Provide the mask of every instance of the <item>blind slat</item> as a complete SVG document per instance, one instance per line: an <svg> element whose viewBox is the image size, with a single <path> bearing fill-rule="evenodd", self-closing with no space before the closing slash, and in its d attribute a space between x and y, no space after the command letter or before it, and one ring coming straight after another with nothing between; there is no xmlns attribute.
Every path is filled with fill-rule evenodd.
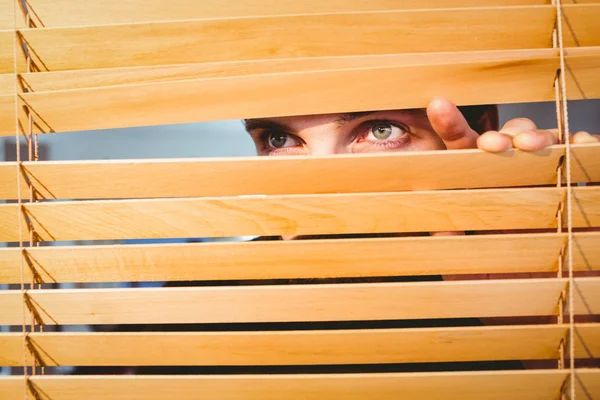
<svg viewBox="0 0 600 400"><path fill-rule="evenodd" d="M158 160L144 160L23 162L23 172L33 185L38 199L90 199L224 196L228 195L336 193L500 187L555 184L560 157L564 155L564 145L558 145L533 153L512 150L504 153L495 154L474 150L434 152L415 152L327 157L271 157L258 159L254 157ZM600 144L572 145L571 152L574 161L572 167L572 182L600 182ZM16 163L0 163L0 199L17 199L15 172ZM376 170L385 171L365 180L356 180L355 170ZM24 179L21 184L23 197L30 195L27 183ZM295 176L293 181L287 180L288 176Z"/></svg>
<svg viewBox="0 0 600 400"><path fill-rule="evenodd" d="M160 82L174 82L182 80L209 78L222 78L249 75L363 68L371 68L387 66L448 64L450 60L456 63L466 62L521 61L525 59L545 57L556 55L556 51L549 49L508 50L475 52L396 54L363 54L359 56L315 57L251 60L227 62L213 62L174 64L133 67L90 69L20 74L23 81L35 92L78 89ZM571 48L570 51L584 51L588 48L579 49Z"/></svg>
<svg viewBox="0 0 600 400"><path fill-rule="evenodd" d="M22 29L23 38L34 51L34 60L41 70L46 71L224 61L380 54L551 48L551 35L555 17L555 7L547 6L502 7L425 10L292 15L222 19L186 20L171 22L56 28ZM587 18L599 5L565 5L565 9L584 7L590 10L586 13L570 13L569 20L577 34L581 24L595 21ZM594 42L584 41L578 45L591 46ZM441 35L447 40L439 41Z"/></svg>
<svg viewBox="0 0 600 400"><path fill-rule="evenodd" d="M576 399L587 399L591 398L594 399L600 396L600 369L593 370L592 368L588 370L576 370Z"/></svg>
<svg viewBox="0 0 600 400"><path fill-rule="evenodd" d="M75 0L37 0L27 2L47 27L112 24L178 20L188 19L240 17L247 16L335 12L431 8L530 5L547 5L547 0L406 0L399 2L392 0L330 0L326 2L315 0L299 2L291 0L281 0L229 1L225 3L215 0L199 3L193 0L178 1L176 8L168 0L147 0L103 1L102 5L94 4L85 5ZM0 29L8 29L13 27L12 15L1 15L0 20ZM578 0L577 3L591 2L596 0ZM12 6L10 0L2 0L7 3L7 7ZM564 0L565 5L575 0Z"/></svg>
<svg viewBox="0 0 600 400"><path fill-rule="evenodd" d="M89 400L102 400L119 396L132 400L169 399L185 400L198 399L198 393L210 393L211 400L231 400L243 398L250 400L278 400L282 398L294 400L315 400L325 398L335 400L356 400L370 398L385 400L408 398L427 400L438 400L441 392L448 400L502 400L506 399L525 400L554 399L559 392L562 384L568 374L567 370L534 370L530 371L497 371L442 373L436 372L420 373L297 375L177 376L102 376L72 377L32 376L31 381L38 390L54 400L78 400L84 397ZM579 376L596 386L593 382L599 374L578 372ZM7 383L15 379L5 378L0 380L0 389ZM23 393L23 378L19 379Z"/></svg>
<svg viewBox="0 0 600 400"><path fill-rule="evenodd" d="M2 49L0 52L0 73L3 74L7 73L9 74L13 74L15 69L14 60L14 41L15 35L14 31L8 30L0 30L0 49ZM8 13L1 13L9 17L12 21L13 17L12 8L14 7L10 4L8 9L12 12ZM14 22L11 24L11 28L14 26Z"/></svg>
<svg viewBox="0 0 600 400"><path fill-rule="evenodd" d="M534 153L517 151L495 154L474 150L465 150L434 152L415 152L327 157L254 157L156 160L133 160L62 162L23 162L25 177L33 184L38 199L87 199L189 197L264 194L273 195L290 194L371 192L546 185L556 184L557 166L565 151L564 146L560 145ZM574 182L600 181L600 144L573 146L572 153L580 172L573 177ZM0 198L17 199L15 163L0 163ZM356 180L356 170L381 170L369 180ZM24 179L21 184L23 197L30 195L27 183Z"/></svg>
<svg viewBox="0 0 600 400"><path fill-rule="evenodd" d="M558 345L568 332L568 325L532 325L528 326L503 326L440 328L308 331L244 332L199 332L107 333L34 333L29 336L30 342L40 356L45 365L81 366L204 365L315 365L450 362L470 361L556 359ZM14 334L0 334L0 343L4 343L2 348L0 361L4 365L18 366L22 362L22 335ZM586 334L599 336L600 324L585 330ZM592 346L599 347L600 343L593 342Z"/></svg>
<svg viewBox="0 0 600 400"><path fill-rule="evenodd" d="M537 55L516 60L510 56L503 61L491 54L492 61L468 61L470 53L458 55L444 55L444 63L403 65L383 64L378 67L233 76L226 78L195 79L88 89L27 93L22 96L36 114L35 120L43 132L53 132L231 119L263 116L300 115L386 109L396 109L425 107L434 95L443 95L460 105L554 100L554 91L551 82L558 67L558 53L554 50L544 50L545 55ZM577 82L569 92L569 99L600 97L600 82L598 71L600 47L578 49L569 52L570 79ZM389 91L390 87L403 88L392 96L364 96L364 92ZM12 134L15 126L0 126L0 135Z"/></svg>
<svg viewBox="0 0 600 400"><path fill-rule="evenodd" d="M565 192L564 188L545 188L460 190L450 191L349 194L221 197L204 198L123 200L107 200L27 204L23 206L40 240L96 240L130 238L187 237L265 235L289 235L440 231L556 228L557 221L555 216ZM600 226L600 187L582 187L573 191L582 208L574 217L574 227ZM0 240L18 240L18 204L0 205L0 216L10 223L0 227Z"/></svg>
<svg viewBox="0 0 600 400"><path fill-rule="evenodd" d="M600 278L588 278L586 279L576 279L574 283L574 296L575 312L576 314L595 315L600 315Z"/></svg>
<svg viewBox="0 0 600 400"><path fill-rule="evenodd" d="M515 280L357 284L293 285L239 287L154 288L130 289L32 290L28 293L43 324L126 324L249 322L320 321L451 318L547 315L556 314L559 296L568 281L564 279L526 279ZM17 291L0 293L0 306L7 311L0 316L0 324L14 325L22 322L21 307L9 308L8 305L20 304L21 293ZM600 291L600 278L581 285ZM578 301L576 311L582 311Z"/></svg>
<svg viewBox="0 0 600 400"><path fill-rule="evenodd" d="M446 63L405 65L383 64L378 67L249 75L186 80L86 89L27 93L22 96L34 112L43 132L53 132L232 119L262 116L300 115L385 109L424 108L434 95L442 95L459 104L497 103L552 100L555 93L550 83L558 66L557 51L549 50L545 55L530 57L516 61L509 56L510 62L497 60L469 62L466 55L456 56L466 61L456 62L455 55L446 55ZM582 75L580 65L586 70L597 70L597 65L590 64L589 57L595 60L600 59L600 50L581 49L586 51L568 60L576 76ZM388 91L390 87L403 88L392 96L364 96L365 92ZM580 82L588 92L596 93L596 76L583 75L581 79L591 79L591 84ZM6 135L14 133L14 126L0 126L0 134ZM436 87L435 93L428 89Z"/></svg>
<svg viewBox="0 0 600 400"><path fill-rule="evenodd" d="M567 5L561 8L563 16L563 39L565 47L594 46L600 46L600 27L598 23L594 22L600 20L600 1L595 4L580 4L579 6Z"/></svg>
<svg viewBox="0 0 600 400"><path fill-rule="evenodd" d="M197 243L162 245L140 245L45 247L27 249L27 257L42 282L100 282L279 279L394 276L528 272L557 272L557 256L566 240L566 234L547 234L533 234L394 238L249 242L235 243ZM600 271L600 233L576 233L574 237L574 270L579 271ZM0 249L0 283L20 283L20 261L21 253L19 249ZM31 281L31 268L25 268L25 281Z"/></svg>

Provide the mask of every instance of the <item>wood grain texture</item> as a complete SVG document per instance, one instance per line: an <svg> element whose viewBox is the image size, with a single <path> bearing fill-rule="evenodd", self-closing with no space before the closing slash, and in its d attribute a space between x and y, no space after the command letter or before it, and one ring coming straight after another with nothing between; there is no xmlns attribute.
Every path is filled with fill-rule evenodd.
<svg viewBox="0 0 600 400"><path fill-rule="evenodd" d="M291 0L278 0L230 1L226 3L216 0L206 0L199 2L192 0L177 1L177 6L166 0L129 0L119 1L113 0L103 1L101 5L94 3L86 6L80 2L72 0L36 0L29 6L37 15L37 19L47 27L64 27L71 26L117 24L195 19L297 14L408 9L498 6L533 5L549 4L548 0L406 0L399 2L392 0L330 0L326 2L315 0L299 2ZM13 19L3 18L0 21L0 29L8 29L13 27ZM569 3L574 0L567 0L562 3Z"/></svg>
<svg viewBox="0 0 600 400"><path fill-rule="evenodd" d="M597 399L600 395L600 369L583 369L581 370L576 370L576 399Z"/></svg>
<svg viewBox="0 0 600 400"><path fill-rule="evenodd" d="M15 72L14 55L14 48L15 34L14 30L0 30L0 74L12 74ZM8 17L12 19L13 17L12 6L11 4L10 9ZM5 12L0 13L5 15ZM14 26L14 22L11 28Z"/></svg>
<svg viewBox="0 0 600 400"><path fill-rule="evenodd" d="M584 146L576 145L571 146L571 176L572 182L600 182L600 143L587 145Z"/></svg>
<svg viewBox="0 0 600 400"><path fill-rule="evenodd" d="M600 270L600 233L576 233L573 237L573 263L574 269L584 271L596 271Z"/></svg>
<svg viewBox="0 0 600 400"><path fill-rule="evenodd" d="M565 151L563 144L534 153L513 150L498 154L474 150L412 152L360 155L356 154L330 157L301 156L297 157L253 157L144 160L23 162L23 170L27 178L34 186L38 199L101 199L134 198L189 197L264 194L269 195L294 194L382 192L392 191L500 187L555 184L557 177L556 169ZM591 147L583 145L574 147L573 152L581 171L573 176L573 182L587 181L599 175L600 145ZM0 199L17 199L16 163L0 163ZM382 170L370 179L356 179L356 171ZM22 196L30 196L27 181L22 180ZM293 181L287 178L294 175Z"/></svg>
<svg viewBox="0 0 600 400"><path fill-rule="evenodd" d="M560 249L566 240L566 234L520 234L512 235L459 236L394 238L244 242L240 243L196 243L165 245L70 246L31 248L27 250L28 263L35 268L37 279L46 282L108 282L147 281L227 280L322 278L396 276L557 271L557 260ZM600 233L582 233L575 235L574 267L576 271L600 270ZM21 253L19 249L0 249L0 283L20 283L20 261ZM31 268L24 270L26 283L31 280Z"/></svg>
<svg viewBox="0 0 600 400"><path fill-rule="evenodd" d="M575 280L574 285L574 297L575 313L585 315L600 315L600 278L580 278Z"/></svg>
<svg viewBox="0 0 600 400"><path fill-rule="evenodd" d="M567 374L566 370L533 371L501 371L438 373L413 373L298 375L153 376L109 376L69 377L36 376L31 378L34 386L53 400L78 400L83 397L89 400L103 400L109 398L119 398L135 400L159 399L175 399L179 400L198 399L198 393L209 394L204 397L213 400L231 400L243 398L249 400L278 400L284 398L294 400L315 400L319 399L346 400L356 400L370 398L385 400L404 398L427 400L438 400L442 392L445 399L458 400L502 400L506 399L525 400L555 399Z"/></svg>
<svg viewBox="0 0 600 400"><path fill-rule="evenodd" d="M10 136L14 137L16 129L15 108L15 99L13 95L0 95L0 136Z"/></svg>
<svg viewBox="0 0 600 400"><path fill-rule="evenodd" d="M34 61L42 71L50 71L189 63L287 58L317 57L380 54L552 48L550 37L556 12L553 6L522 6L516 7L462 8L456 9L334 13L220 19L180 20L176 22L165 22L20 30L24 39L33 50ZM579 5L568 5L564 8L583 7Z"/></svg>
<svg viewBox="0 0 600 400"><path fill-rule="evenodd" d="M473 150L395 153L325 157L276 157L262 158L250 157L191 159L23 162L23 171L36 190L38 199L88 199L186 197L261 194L295 194L369 192L522 186L531 185L547 185L556 183L556 167L564 151L564 144L533 153L512 150L504 153L496 154ZM572 182L600 182L600 144L572 145ZM0 199L17 199L16 162L0 162ZM368 180L357 180L354 171L376 169L384 172ZM29 197L28 183L22 179L22 197ZM292 174L296 177L292 181L284 179ZM181 179L173 179L178 174ZM265 180L267 174L271 179Z"/></svg>
<svg viewBox="0 0 600 400"><path fill-rule="evenodd" d="M367 54L358 56L314 57L253 60L229 62L211 62L113 68L58 71L39 73L25 73L20 76L26 85L35 92L39 92L149 83L166 82L206 78L221 78L248 75L361 68L387 66L448 64L450 56L454 62L469 62L516 61L533 57L558 55L555 51L547 49L527 50L510 50L479 52L433 53L393 54ZM586 60L595 48L569 48L568 55Z"/></svg>
<svg viewBox="0 0 600 400"><path fill-rule="evenodd" d="M62 365L69 366L121 365L125 366L158 365L307 365L362 364L504 360L556 359L560 341L567 335L568 325L533 325L531 326L392 329L310 331L242 332L163 332L141 333L34 333L29 336L32 344L46 366ZM22 336L16 333L0 334L0 343L3 343L0 365L22 365Z"/></svg>
<svg viewBox="0 0 600 400"><path fill-rule="evenodd" d="M600 20L600 3L592 4L567 5L562 8L563 22L563 39L565 47L573 47L600 46L600 24L593 22Z"/></svg>
<svg viewBox="0 0 600 400"><path fill-rule="evenodd" d="M575 328L575 351L578 358L593 358L597 359L600 358L600 323L591 323L589 324L578 324Z"/></svg>
<svg viewBox="0 0 600 400"><path fill-rule="evenodd" d="M518 229L539 229L556 227L556 211L565 192L564 188L494 189L352 194L212 197L203 198L83 201L27 204L24 209L40 240L96 240L130 238L193 237L220 237L258 235L288 235L415 232ZM598 203L593 201L600 196L600 186L573 190L585 213L574 215L574 226L588 226L588 217L597 226ZM0 240L16 240L19 236L19 226L6 224L0 227ZM0 205L0 215L11 215L14 222L19 211L16 204Z"/></svg>
<svg viewBox="0 0 600 400"><path fill-rule="evenodd" d="M0 398L5 399L21 399L25 397L25 380L23 376L0 376Z"/></svg>
<svg viewBox="0 0 600 400"><path fill-rule="evenodd" d="M565 51L566 56L567 80L567 95L569 99L576 100L580 100L591 99L600 97L600 74L598 69L600 64L600 47L596 47L574 48L570 48Z"/></svg>
<svg viewBox="0 0 600 400"><path fill-rule="evenodd" d="M374 67L353 68L208 78L86 89L28 93L22 97L36 115L36 122L41 124L44 132L81 130L242 118L361 111L365 110L415 108L424 107L435 95L446 96L459 105L554 100L554 91L548 81L555 73L558 63L557 51L550 49L525 56L522 52L508 54L502 61L498 59L497 53L490 54L490 60L484 61L482 53L472 62L473 53L447 54L433 63L431 55L425 55L424 64L419 64L417 56L411 65L387 63ZM392 96L363 96L365 92L388 91L390 87L403 88ZM1 125L0 132L11 131ZM573 64L574 73L578 74L577 65ZM596 68L588 62L585 67ZM592 76L591 83L598 79Z"/></svg>
<svg viewBox="0 0 600 400"><path fill-rule="evenodd" d="M10 96L14 96L15 90L15 82L16 78L15 74L9 73L0 74L0 96L4 96L8 95Z"/></svg>
<svg viewBox="0 0 600 400"><path fill-rule="evenodd" d="M600 186L594 187L578 187L573 190L572 199L572 210L573 226L579 227L592 228L600 227Z"/></svg>
<svg viewBox="0 0 600 400"><path fill-rule="evenodd" d="M30 301L43 324L126 324L306 321L376 320L551 315L557 313L557 301L568 280L555 279L500 280L440 282L357 284L289 285L267 286L119 289L29 290ZM17 291L0 292L0 309L5 310L0 316L0 324L11 325L20 324L22 319L21 308L8 307L20 304L21 294Z"/></svg>

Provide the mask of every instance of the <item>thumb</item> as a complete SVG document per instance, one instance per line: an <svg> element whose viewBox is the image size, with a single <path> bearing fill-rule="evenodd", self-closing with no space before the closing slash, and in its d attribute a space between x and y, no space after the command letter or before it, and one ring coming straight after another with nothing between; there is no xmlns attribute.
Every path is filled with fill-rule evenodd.
<svg viewBox="0 0 600 400"><path fill-rule="evenodd" d="M466 149L477 148L477 140L479 136L469 125L464 117L457 107L452 102L440 97L435 97L429 104L427 108L427 114L430 123L433 129L443 141L447 149Z"/></svg>

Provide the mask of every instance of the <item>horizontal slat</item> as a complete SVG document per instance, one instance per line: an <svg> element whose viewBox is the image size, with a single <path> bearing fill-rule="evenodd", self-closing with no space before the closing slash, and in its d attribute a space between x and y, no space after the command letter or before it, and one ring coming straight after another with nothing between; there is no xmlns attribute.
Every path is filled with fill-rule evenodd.
<svg viewBox="0 0 600 400"><path fill-rule="evenodd" d="M222 19L185 20L152 23L20 30L24 39L33 50L34 61L42 71L51 71L80 69L246 60L380 54L552 48L551 35L556 13L555 7L539 6L502 7L342 13L295 15ZM573 12L571 18L575 30L581 13ZM594 9L594 5L566 5L565 8L587 8Z"/></svg>
<svg viewBox="0 0 600 400"><path fill-rule="evenodd" d="M3 98L5 96L10 95L14 96L15 92L16 84L16 78L15 74L6 73L4 74L0 74L0 98Z"/></svg>
<svg viewBox="0 0 600 400"><path fill-rule="evenodd" d="M566 191L555 187L549 188L497 189L351 194L217 197L204 198L82 201L26 204L24 208L40 240L96 240L130 238L184 237L267 235L293 235L404 232L556 228L556 210ZM600 187L573 189L583 213L575 213L573 220L574 226L588 226L588 222L599 225L598 219ZM19 239L18 212L18 204L0 205L0 217L5 216L8 223L0 228L0 240L12 241ZM28 229L23 222L22 229Z"/></svg>
<svg viewBox="0 0 600 400"><path fill-rule="evenodd" d="M600 369L591 369L587 370L576 370L576 390L577 388L576 397L578 399L596 399L600 397Z"/></svg>
<svg viewBox="0 0 600 400"><path fill-rule="evenodd" d="M600 233L589 233L585 234L581 233L576 233L573 237L573 265L575 270L590 271L596 271L600 270Z"/></svg>
<svg viewBox="0 0 600 400"><path fill-rule="evenodd" d="M315 375L288 375L162 376L34 376L30 379L39 392L54 400L104 400L110 398L120 398L134 400L159 399L198 399L198 393L206 394L203 398L214 400L254 399L277 400L284 398L292 400L315 400L319 399L354 400L369 398L388 400L403 398L430 400L439 399L441 392L448 400L502 400L506 399L523 400L557 399L562 384L567 376L567 370L528 371L499 371L435 373L341 374ZM0 379L0 385L15 378Z"/></svg>
<svg viewBox="0 0 600 400"><path fill-rule="evenodd" d="M0 95L0 136L15 136L16 129L15 108L15 97L8 95ZM11 185L15 184L14 179Z"/></svg>
<svg viewBox="0 0 600 400"><path fill-rule="evenodd" d="M124 324L305 321L412 319L547 315L556 314L559 295L566 286L566 279L503 280L440 282L357 284L338 284L226 287L119 289L36 290L27 292L43 324ZM21 307L9 308L21 300L20 291L0 292L0 309L6 310L0 317L0 324L20 324L23 318Z"/></svg>
<svg viewBox="0 0 600 400"><path fill-rule="evenodd" d="M47 27L94 25L179 20L193 18L220 18L265 15L273 15L382 10L430 8L532 5L541 5L548 4L547 0L408 0L400 2L393 0L330 0L326 2L314 0L300 2L289 0L230 1L226 3L216 0L198 2L193 0L178 1L176 8L167 0L149 0L103 1L101 6L94 3L87 6L76 0L37 0L28 6L37 16L34 21L40 20ZM14 24L11 13L10 17L0 18L0 29L11 29ZM563 4L571 3L575 0L564 0ZM578 4L591 0L579 0ZM10 0L4 0L10 4Z"/></svg>
<svg viewBox="0 0 600 400"><path fill-rule="evenodd" d="M383 61L379 66L314 71L293 72L183 80L87 89L31 93L23 94L24 99L36 115L36 122L42 124L44 132L80 130L255 117L310 114L425 107L434 95L442 95L460 104L500 103L553 100L554 96L551 80L558 66L557 50L509 51L502 61L497 53L463 53L438 55L434 63L430 54L416 55L410 65ZM576 55L569 57L569 64L575 75L596 84L597 76L586 72L597 70L597 64L590 62L600 58L600 49L584 49ZM365 91L389 90L390 87L403 87L402 91L390 96L364 96ZM14 134L14 126L0 126L0 134ZM593 87L583 82L587 94Z"/></svg>
<svg viewBox="0 0 600 400"><path fill-rule="evenodd" d="M21 399L25 397L25 380L23 376L0 376L0 398L5 399Z"/></svg>
<svg viewBox="0 0 600 400"><path fill-rule="evenodd" d="M220 78L250 75L343 69L372 68L386 66L449 64L448 57L452 57L454 62L515 62L533 57L558 56L558 52L545 49L537 50L512 50L477 52L439 53L393 54L331 57L315 57L255 60L245 61L175 64L139 67L129 67L26 73L20 75L25 85L35 92L39 92L138 84L145 83L170 82L206 78ZM566 53L580 57L594 55L594 48L569 48Z"/></svg>
<svg viewBox="0 0 600 400"><path fill-rule="evenodd" d="M585 279L576 279L575 282L574 298L575 304L575 314L600 315L600 278L587 278Z"/></svg>
<svg viewBox="0 0 600 400"><path fill-rule="evenodd" d="M572 210L573 226L576 227L589 228L600 227L600 186L594 187L581 187L573 189L572 202Z"/></svg>
<svg viewBox="0 0 600 400"><path fill-rule="evenodd" d="M566 239L566 234L521 234L513 235L460 236L328 240L272 241L237 243L197 243L166 245L141 245L50 247L35 247L27 250L27 257L36 271L37 278L44 282L97 282L276 279L394 276L525 272L557 272L557 257ZM600 270L600 233L575 234L574 267L576 271ZM0 283L20 283L20 248L0 249ZM31 269L27 266L24 270L26 283L31 280Z"/></svg>
<svg viewBox="0 0 600 400"><path fill-rule="evenodd" d="M600 143L596 144L581 146L575 145L571 146L571 172L572 182L600 182Z"/></svg>
<svg viewBox="0 0 600 400"><path fill-rule="evenodd" d="M563 19L563 38L565 47L596 46L600 46L600 25L596 23L600 18L600 3L592 4L569 5L562 7Z"/></svg>
<svg viewBox="0 0 600 400"><path fill-rule="evenodd" d="M10 30L0 30L0 49L3 49L0 52L0 74L11 74L15 72L14 52L15 38L15 32ZM13 19L12 7L11 6L11 11L8 16ZM3 12L2 14L7 14Z"/></svg>
<svg viewBox="0 0 600 400"><path fill-rule="evenodd" d="M142 333L36 333L29 336L30 342L45 365L53 366L136 365L307 365L362 364L507 360L556 359L560 342L566 335L569 326L547 325L538 326L434 328L358 330L256 332L188 332L184 333L164 332ZM1 351L0 364L16 366L22 364L22 335L17 333L0 334Z"/></svg>
<svg viewBox="0 0 600 400"><path fill-rule="evenodd" d="M577 357L586 358L591 358L600 359L600 323L593 323L591 324L580 324L575 326L575 349Z"/></svg>
<svg viewBox="0 0 600 400"><path fill-rule="evenodd" d="M330 157L274 157L262 158L252 157L158 160L82 161L70 162L25 162L23 170L27 178L34 186L38 199L92 199L182 197L265 194L269 195L290 194L379 192L390 191L547 185L556 183L559 160L564 154L564 146L555 146L535 153L515 151L497 154L473 150L393 153L372 155L349 155ZM600 144L594 146L582 145L573 148L574 164L582 166L573 177L573 182L586 181L590 178L600 178L600 165L595 165L600 159ZM0 199L17 199L16 163L0 163ZM356 180L356 171L376 170L387 171L367 180ZM30 196L27 183L24 179L21 184L23 198ZM294 175L294 180L285 179Z"/></svg>

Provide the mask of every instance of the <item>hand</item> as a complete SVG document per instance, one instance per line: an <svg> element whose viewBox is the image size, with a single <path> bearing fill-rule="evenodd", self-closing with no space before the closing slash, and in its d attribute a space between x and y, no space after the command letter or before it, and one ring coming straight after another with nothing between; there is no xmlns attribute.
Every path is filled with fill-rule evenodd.
<svg viewBox="0 0 600 400"><path fill-rule="evenodd" d="M447 149L470 149L477 148L490 152L500 152L515 148L526 151L536 151L558 143L558 133L557 129L549 130L539 130L531 120L523 118L517 118L509 121L498 131L489 131L480 135L472 129L456 106L451 102L442 98L434 98L427 107L427 114L433 129L443 141ZM571 137L572 143L595 143L600 142L600 138L585 132L579 132Z"/></svg>

